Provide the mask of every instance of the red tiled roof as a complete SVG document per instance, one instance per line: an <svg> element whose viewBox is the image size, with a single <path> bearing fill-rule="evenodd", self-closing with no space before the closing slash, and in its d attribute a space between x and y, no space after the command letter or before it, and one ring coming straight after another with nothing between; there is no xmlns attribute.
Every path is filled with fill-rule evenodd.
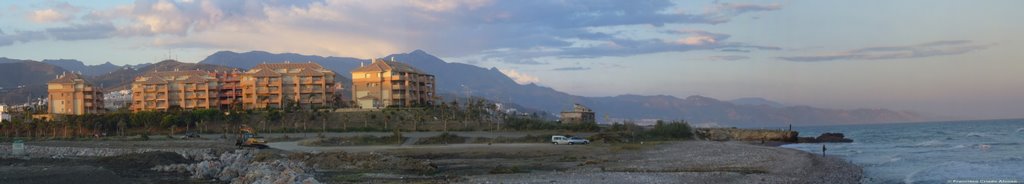
<svg viewBox="0 0 1024 184"><path fill-rule="evenodd" d="M260 77L273 76L281 76L281 74L276 72L272 71L272 69L266 68L262 69L253 69L258 71L252 72L253 77L254 76Z"/></svg>
<svg viewBox="0 0 1024 184"><path fill-rule="evenodd" d="M400 72L417 73L422 74L426 74L426 73L411 66L405 63L398 62L392 61L379 60L375 60L375 61L368 65L354 69L352 72L381 72L385 71Z"/></svg>
<svg viewBox="0 0 1024 184"><path fill-rule="evenodd" d="M318 69L322 69L324 68L320 65L312 62L307 62L309 63L267 63L259 64L256 66L252 68L254 69L281 69L302 68Z"/></svg>
<svg viewBox="0 0 1024 184"><path fill-rule="evenodd" d="M56 79L49 81L49 83L74 83L75 80L84 80L81 76L77 74L72 72L73 73L65 73L61 75Z"/></svg>

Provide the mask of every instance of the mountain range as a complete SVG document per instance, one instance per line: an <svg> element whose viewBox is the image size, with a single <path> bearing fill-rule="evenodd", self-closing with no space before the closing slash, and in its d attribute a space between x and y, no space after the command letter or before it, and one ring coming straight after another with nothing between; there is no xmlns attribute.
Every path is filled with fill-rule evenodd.
<svg viewBox="0 0 1024 184"><path fill-rule="evenodd" d="M603 97L588 97L569 94L535 84L519 84L495 68L486 68L460 63L450 63L421 50L416 50L408 53L392 54L382 58L406 63L436 76L438 93L442 96L469 96L482 97L498 102L511 102L527 108L538 109L554 114L571 108L574 103L585 105L597 112L599 121L630 119L651 119L684 120L694 123L714 123L733 126L758 127L781 126L788 124L804 125L817 124L837 124L899 122L932 120L930 117L913 112L882 109L830 109L805 106L791 106L761 98L744 98L727 101L701 96L690 96L685 98L663 95L623 95ZM347 57L328 57L287 53L277 54L260 51L243 52L219 51L207 57L196 64L165 61L142 67L121 67L90 78L95 83L112 88L123 89L134 76L151 71L160 71L174 69L230 70L235 68L244 70L261 63L302 62L315 62L339 74L339 81L346 81L346 86L350 86L350 71L370 60ZM64 69L39 73L50 78ZM104 72L105 64L95 66L90 72ZM79 65L66 65L73 71L87 71ZM13 60L16 63L26 61ZM7 61L0 59L0 64ZM35 83L40 81L29 81Z"/></svg>

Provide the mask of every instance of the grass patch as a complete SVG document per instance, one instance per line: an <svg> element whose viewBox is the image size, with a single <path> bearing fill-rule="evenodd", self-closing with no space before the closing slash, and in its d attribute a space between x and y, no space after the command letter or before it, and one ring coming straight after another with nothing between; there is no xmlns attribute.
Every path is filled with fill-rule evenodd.
<svg viewBox="0 0 1024 184"><path fill-rule="evenodd" d="M455 144L466 143L468 139L467 137L460 136L453 134L445 132L436 136L422 138L415 144Z"/></svg>
<svg viewBox="0 0 1024 184"><path fill-rule="evenodd" d="M301 141L297 144L304 146L354 146L377 145L396 145L401 143L408 139L408 137L387 136L359 135L361 136L347 137L338 137L322 138L312 139Z"/></svg>
<svg viewBox="0 0 1024 184"><path fill-rule="evenodd" d="M519 166L509 166L499 165L497 166L488 172L491 174L504 174L521 173L525 173L529 171L527 171L518 167Z"/></svg>

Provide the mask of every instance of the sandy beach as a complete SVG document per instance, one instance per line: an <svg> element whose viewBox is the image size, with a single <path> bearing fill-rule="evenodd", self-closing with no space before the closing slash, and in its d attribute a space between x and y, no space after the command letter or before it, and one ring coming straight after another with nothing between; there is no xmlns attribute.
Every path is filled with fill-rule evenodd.
<svg viewBox="0 0 1024 184"><path fill-rule="evenodd" d="M860 167L834 157L823 157L792 149L754 145L736 142L683 141L666 143L647 150L609 155L607 162L559 172L523 173L512 174L469 176L465 183L501 183L505 182L522 183L859 183L862 173Z"/></svg>
<svg viewBox="0 0 1024 184"><path fill-rule="evenodd" d="M215 168L209 172L213 174L229 170L240 170L250 172L272 172L259 170L258 165L269 163L275 159L304 164L305 175L324 183L551 183L815 183L858 183L862 175L861 168L836 158L826 157L792 149L741 142L678 141L637 144L554 145L541 143L420 145L339 146L319 147L301 146L292 141L270 143L272 149L250 150L236 168ZM13 179L7 181L29 181L45 183L59 183L63 181L125 182L153 182L168 181L217 182L212 178L198 177L183 173L157 172L146 168L155 167L150 163L173 163L194 164L204 160L215 161L218 153L232 149L228 140L173 140L150 142L116 141L41 141L28 143L35 156L44 158L23 159L7 158L0 162L0 178ZM127 157L149 165L119 164L103 160L117 160L119 155L143 152L168 152L168 148L187 159L168 162L167 156L139 155ZM87 170L82 168L104 168L103 173L77 174ZM205 145L222 151L188 148L183 145ZM45 168L45 174L27 174L26 169ZM280 156L266 157L274 159L253 159L267 154ZM110 149L129 145L132 150ZM0 150L9 151L8 147L0 146Z"/></svg>

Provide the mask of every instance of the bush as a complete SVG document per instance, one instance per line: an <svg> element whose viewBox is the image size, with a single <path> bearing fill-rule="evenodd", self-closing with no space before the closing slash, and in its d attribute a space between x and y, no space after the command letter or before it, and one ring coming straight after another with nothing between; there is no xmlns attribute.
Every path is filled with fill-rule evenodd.
<svg viewBox="0 0 1024 184"><path fill-rule="evenodd" d="M350 137L342 137L320 138L309 140L300 141L298 145L307 146L352 146L375 145L391 145L400 144L408 138L404 137L399 138L394 136L381 136L363 135L358 136Z"/></svg>
<svg viewBox="0 0 1024 184"><path fill-rule="evenodd" d="M654 128L647 132L650 137L656 139L692 139L693 135L691 127L684 121L678 121L669 123L665 123L661 121L659 121L655 124Z"/></svg>
<svg viewBox="0 0 1024 184"><path fill-rule="evenodd" d="M467 137L457 136L459 135L451 134L447 132L446 132L439 135L431 137L422 138L415 144L447 144L464 143L467 141Z"/></svg>
<svg viewBox="0 0 1024 184"><path fill-rule="evenodd" d="M520 167L514 166L509 167L507 166L499 165L497 166L488 173L493 174L505 174L518 173L522 173L526 172L526 171L519 168Z"/></svg>

